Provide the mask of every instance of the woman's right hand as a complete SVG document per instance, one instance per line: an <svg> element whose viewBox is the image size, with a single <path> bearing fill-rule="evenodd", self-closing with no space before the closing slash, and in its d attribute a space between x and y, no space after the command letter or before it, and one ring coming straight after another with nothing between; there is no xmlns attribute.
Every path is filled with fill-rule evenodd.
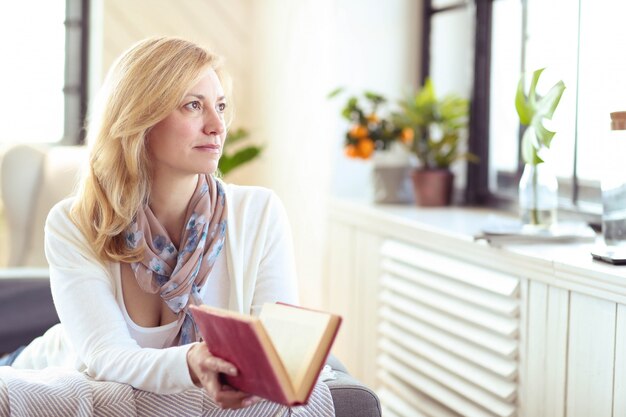
<svg viewBox="0 0 626 417"><path fill-rule="evenodd" d="M201 342L193 345L189 350L187 354L187 362L192 381L199 387L204 388L210 398L222 408L229 409L236 409L249 406L261 400L260 398L235 389L228 385L224 385L220 382L219 375L221 373L232 376L237 376L237 370L234 365L211 354L205 342Z"/></svg>

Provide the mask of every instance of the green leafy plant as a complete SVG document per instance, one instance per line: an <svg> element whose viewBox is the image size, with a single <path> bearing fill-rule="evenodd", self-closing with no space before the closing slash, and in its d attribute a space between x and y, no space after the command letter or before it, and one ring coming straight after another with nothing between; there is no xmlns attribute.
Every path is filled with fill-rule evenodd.
<svg viewBox="0 0 626 417"><path fill-rule="evenodd" d="M387 115L383 115L381 109L387 104L387 100L384 96L367 90L362 97L353 96L349 97L341 111L342 117L350 122L350 127L346 133L344 142L345 152L348 157L366 159L370 158L376 150L388 150L391 143L401 138L402 130L394 126ZM329 94L328 98L336 97L343 92L343 88L338 88Z"/></svg>
<svg viewBox="0 0 626 417"><path fill-rule="evenodd" d="M466 159L473 162L477 162L477 157L469 152L464 152L460 150L462 129L466 128L468 122L469 106L469 101L455 94L448 94L440 100L437 96L431 79L427 78L422 88L418 90L416 94L408 97L399 103L401 111L395 114L393 119L396 126L404 129L405 137L413 136L412 140L406 140L410 149L422 164L423 169L448 169L452 163L459 160ZM412 134L406 134L406 129L412 130Z"/></svg>
<svg viewBox="0 0 626 417"><path fill-rule="evenodd" d="M218 171L224 176L243 165L248 163L260 155L263 149L261 146L252 145L244 146L242 148L242 143L246 141L249 135L247 130L240 128L227 134L228 136L224 144L223 152L218 164Z"/></svg>
<svg viewBox="0 0 626 417"><path fill-rule="evenodd" d="M522 143L521 147L522 157L525 163L533 165L537 165L544 162L539 153L542 148L549 148L555 133L549 130L543 125L544 119L551 120L566 87L562 80L553 85L545 96L541 96L535 91L541 75L545 68L534 70L528 93L524 92L524 75L521 76L518 85L515 100L515 105L520 122L526 128L522 137Z"/></svg>
<svg viewBox="0 0 626 417"><path fill-rule="evenodd" d="M524 92L524 74L519 79L515 100L515 105L521 125L526 126L522 138L521 153L526 166L520 182L519 202L523 220L534 227L545 227L551 225L553 216L546 219L542 218L541 212L556 210L558 182L554 176L547 177L545 172L540 182L538 165L545 163L541 155L543 149L549 149L553 139L555 132L548 130L543 124L545 120L551 120L565 89L565 84L561 80L552 86L545 96L541 96L535 91L544 68L534 71L532 77L528 92ZM540 193L540 188L553 191ZM540 203L540 198L545 201ZM548 195L553 197L548 199Z"/></svg>

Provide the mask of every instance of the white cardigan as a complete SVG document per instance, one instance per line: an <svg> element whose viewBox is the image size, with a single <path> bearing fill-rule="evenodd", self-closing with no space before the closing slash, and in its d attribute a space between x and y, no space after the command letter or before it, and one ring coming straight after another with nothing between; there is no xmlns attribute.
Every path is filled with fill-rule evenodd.
<svg viewBox="0 0 626 417"><path fill-rule="evenodd" d="M179 392L194 387L188 371L186 355L190 345L162 349L142 348L130 335L125 318L117 301L122 290L118 275L119 263L100 263L86 239L69 217L72 199L61 201L52 209L47 219L45 231L45 249L50 268L50 281L53 298L61 322L32 343L21 353L13 364L15 368L38 369L49 366L69 367L83 371L96 379L126 383L136 388L162 394ZM282 204L274 193L264 188L230 185L225 185L228 210L226 243L224 247L229 291L228 308L242 313L257 314L263 303L279 301L297 304L297 287L290 227Z"/></svg>

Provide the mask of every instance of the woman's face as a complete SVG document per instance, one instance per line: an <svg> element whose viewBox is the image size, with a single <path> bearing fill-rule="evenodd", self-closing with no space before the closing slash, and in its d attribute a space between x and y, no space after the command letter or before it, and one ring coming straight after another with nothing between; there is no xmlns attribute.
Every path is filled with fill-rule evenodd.
<svg viewBox="0 0 626 417"><path fill-rule="evenodd" d="M221 82L213 69L208 69L195 85L190 88L177 108L164 119L155 125L149 132L147 136L147 143L153 166L158 175L181 176L195 175L201 173L212 173L216 171L226 135L224 116L226 102Z"/></svg>

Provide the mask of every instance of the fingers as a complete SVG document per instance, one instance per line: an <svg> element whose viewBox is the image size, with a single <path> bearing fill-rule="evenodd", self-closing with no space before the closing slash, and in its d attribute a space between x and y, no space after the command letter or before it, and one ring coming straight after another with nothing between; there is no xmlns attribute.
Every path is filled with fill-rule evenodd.
<svg viewBox="0 0 626 417"><path fill-rule="evenodd" d="M218 374L222 373L233 376L237 376L237 369L231 364L221 359L211 356L207 357L202 360L199 367L200 368L199 377L201 384L205 389L211 398L216 399L219 392L223 390L221 381Z"/></svg>
<svg viewBox="0 0 626 417"><path fill-rule="evenodd" d="M227 409L237 409L251 406L263 400L262 398L256 396L252 396L244 392L238 391L227 385L225 385L222 390L217 395L215 399L216 403L222 408Z"/></svg>
<svg viewBox="0 0 626 417"><path fill-rule="evenodd" d="M217 404L222 408L229 409L236 409L244 407L243 403L250 395L240 391L232 389L232 387L228 390L222 390L217 393L214 399Z"/></svg>
<svg viewBox="0 0 626 417"><path fill-rule="evenodd" d="M213 356L208 353L208 355L201 363L201 369L206 372L223 373L227 375L233 376L237 376L237 370L233 364L222 359Z"/></svg>
<svg viewBox="0 0 626 417"><path fill-rule="evenodd" d="M262 398L252 395L254 396L249 396L242 401L242 406L244 407L248 407L257 403L263 400Z"/></svg>
<svg viewBox="0 0 626 417"><path fill-rule="evenodd" d="M237 376L237 369L232 363L211 355L204 341L191 348L188 352L187 360L193 380L206 391L210 398L214 400L220 408L231 409L236 409L250 406L262 400L261 398L240 391L227 384L223 384L220 380L219 374L224 374L232 376Z"/></svg>
<svg viewBox="0 0 626 417"><path fill-rule="evenodd" d="M188 353L188 362L191 367L198 368L205 372L210 372L223 373L234 376L237 374L237 370L233 364L222 359L212 355L204 342L202 342L192 346Z"/></svg>

